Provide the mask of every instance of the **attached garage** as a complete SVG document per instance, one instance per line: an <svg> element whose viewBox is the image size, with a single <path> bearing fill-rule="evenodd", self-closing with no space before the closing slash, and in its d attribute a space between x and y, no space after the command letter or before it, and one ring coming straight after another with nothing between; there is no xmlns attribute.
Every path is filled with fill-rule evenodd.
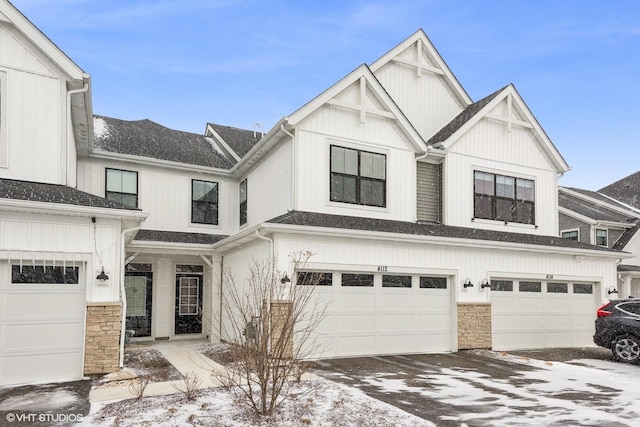
<svg viewBox="0 0 640 427"><path fill-rule="evenodd" d="M329 279L316 288L320 306L327 306L326 316L317 329L319 342L324 349L321 357L338 357L410 353L428 353L453 351L451 289L449 278L432 276L336 272L324 275Z"/></svg>
<svg viewBox="0 0 640 427"><path fill-rule="evenodd" d="M592 346L597 304L595 295L600 295L597 283L575 283L568 281L501 280L491 280L493 350L500 350Z"/></svg>
<svg viewBox="0 0 640 427"><path fill-rule="evenodd" d="M0 385L8 384L35 383L82 378L86 289L78 266L19 265L6 263L0 265Z"/></svg>

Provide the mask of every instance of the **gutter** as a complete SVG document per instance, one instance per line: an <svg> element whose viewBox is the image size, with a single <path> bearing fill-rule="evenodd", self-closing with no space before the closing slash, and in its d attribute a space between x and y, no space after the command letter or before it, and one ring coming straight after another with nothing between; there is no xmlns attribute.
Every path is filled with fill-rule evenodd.
<svg viewBox="0 0 640 427"><path fill-rule="evenodd" d="M76 183L75 181L70 183L69 178L69 171L72 167L72 163L69 155L70 149L69 144L70 146L71 141L75 141L75 136L73 132L71 99L72 95L87 93L89 89L89 75L83 72L83 87L78 89L69 90L66 94L67 118L67 135L64 154L65 158L65 184L75 187ZM87 112L87 139L91 140L91 135L89 135L90 127L90 121L92 121L92 116L90 119L88 110L85 108Z"/></svg>
<svg viewBox="0 0 640 427"><path fill-rule="evenodd" d="M292 141L292 160L291 181L292 191L291 210L295 210L297 205L297 190L296 186L297 180L296 181L297 172L296 149L296 143L295 139L294 134L290 133L285 127L283 122L280 126L280 130L290 137ZM284 120L286 123L286 118Z"/></svg>
<svg viewBox="0 0 640 427"><path fill-rule="evenodd" d="M125 291L125 271L126 267L125 252L125 237L127 233L138 230L143 227L140 224L139 226L123 230L121 233L121 253L123 261L121 268L120 281L120 302L122 303L121 324L120 345L119 366L122 370L124 362L124 348L126 329L126 311L127 307Z"/></svg>

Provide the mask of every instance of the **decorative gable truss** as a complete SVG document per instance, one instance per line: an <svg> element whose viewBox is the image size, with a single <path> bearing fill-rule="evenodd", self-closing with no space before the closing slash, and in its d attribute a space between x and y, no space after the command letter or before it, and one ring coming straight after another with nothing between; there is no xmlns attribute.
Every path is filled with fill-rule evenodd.
<svg viewBox="0 0 640 427"><path fill-rule="evenodd" d="M567 172L570 168L566 162L533 115L513 85L510 84L504 88L471 105L449 124L428 141L430 145L441 143L445 149L450 149L469 132L483 120L503 124L508 135L519 129L524 130L551 166L559 173Z"/></svg>
<svg viewBox="0 0 640 427"><path fill-rule="evenodd" d="M410 144L413 150L419 153L427 151L425 142L366 65L363 64L355 70L307 104L286 118L287 125L295 127L314 113L324 106L331 106L356 113L360 124L365 124L373 118L381 118L391 121Z"/></svg>

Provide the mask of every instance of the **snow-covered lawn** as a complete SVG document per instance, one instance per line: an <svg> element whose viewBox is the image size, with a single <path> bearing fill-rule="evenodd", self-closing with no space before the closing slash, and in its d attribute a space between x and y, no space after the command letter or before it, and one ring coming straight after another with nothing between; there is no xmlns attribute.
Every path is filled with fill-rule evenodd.
<svg viewBox="0 0 640 427"><path fill-rule="evenodd" d="M195 401L187 402L182 394L147 397L138 402L129 400L92 406L91 414L85 418L83 425L106 426L216 426L224 427L267 426L287 427L292 426L400 426L413 427L434 426L430 423L385 403L376 400L357 390L333 382L320 379L300 387L294 387L290 394L291 398L284 402L277 414L271 417L256 417L236 395L221 388L200 391Z"/></svg>
<svg viewBox="0 0 640 427"><path fill-rule="evenodd" d="M398 402L435 408L429 417L436 425L545 426L564 425L637 426L640 418L640 367L607 361L585 359L571 363L547 362L488 351L477 351L476 355L485 357L499 365L503 362L514 362L525 366L521 368L504 363L506 375L497 378L475 369L429 365L415 374L402 378L402 366L395 372L379 372L357 376L359 387L373 389L380 395L398 395ZM131 400L94 405L83 425L108 426L301 426L430 426L435 425L381 401L371 398L355 387L350 387L325 379L318 379L293 388L288 399L273 418L256 417L237 395L222 388L200 390L195 401L187 402L182 394L148 397L138 402ZM343 374L332 374L336 380Z"/></svg>

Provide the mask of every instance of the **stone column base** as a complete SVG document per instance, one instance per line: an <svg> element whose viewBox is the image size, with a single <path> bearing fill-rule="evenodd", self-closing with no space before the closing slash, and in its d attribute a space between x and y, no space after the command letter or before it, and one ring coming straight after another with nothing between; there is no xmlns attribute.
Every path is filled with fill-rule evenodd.
<svg viewBox="0 0 640 427"><path fill-rule="evenodd" d="M87 317L86 322L85 345L84 374L96 374L109 373L119 371L120 340L122 307L121 302L98 302L100 303L89 302L87 305Z"/></svg>
<svg viewBox="0 0 640 427"><path fill-rule="evenodd" d="M490 349L492 346L491 302L459 302L457 305L458 346L458 350L469 349Z"/></svg>

